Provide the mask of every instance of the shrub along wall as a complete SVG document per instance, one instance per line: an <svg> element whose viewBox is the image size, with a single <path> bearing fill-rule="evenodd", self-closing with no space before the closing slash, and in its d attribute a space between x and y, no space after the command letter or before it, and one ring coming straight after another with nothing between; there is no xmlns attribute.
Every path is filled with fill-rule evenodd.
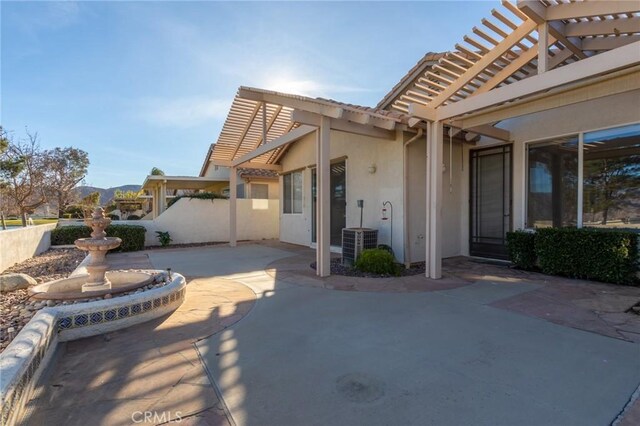
<svg viewBox="0 0 640 426"><path fill-rule="evenodd" d="M621 284L633 284L638 282L637 273L639 269L639 252L640 234L631 231L619 230L606 230L594 228L545 228L536 230L535 234L519 231L509 233L507 239L510 256L515 265L526 270L538 268L544 273Z"/></svg>
<svg viewBox="0 0 640 426"><path fill-rule="evenodd" d="M124 252L131 251L144 250L146 228L144 226L128 225L111 225L105 229L108 237L117 237L123 240L120 247L111 251L119 251ZM51 245L62 245L73 244L76 239L83 238L89 238L92 230L87 226L64 226L52 230L51 235Z"/></svg>

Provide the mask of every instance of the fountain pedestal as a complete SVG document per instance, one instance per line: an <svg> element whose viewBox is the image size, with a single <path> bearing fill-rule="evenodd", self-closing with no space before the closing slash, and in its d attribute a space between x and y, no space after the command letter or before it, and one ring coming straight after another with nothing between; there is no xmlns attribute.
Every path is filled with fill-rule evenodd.
<svg viewBox="0 0 640 426"><path fill-rule="evenodd" d="M88 279L82 287L82 292L88 292L106 290L111 290L111 282L107 279L106 274L108 267L106 260L106 255L108 250L119 247L122 242L120 238L112 237L106 237L105 228L111 223L111 219L105 217L103 208L99 207L95 209L91 218L85 219L85 223L92 228L91 238L84 238L76 240L75 244L78 248L89 252L89 262L87 266L87 270L89 275Z"/></svg>

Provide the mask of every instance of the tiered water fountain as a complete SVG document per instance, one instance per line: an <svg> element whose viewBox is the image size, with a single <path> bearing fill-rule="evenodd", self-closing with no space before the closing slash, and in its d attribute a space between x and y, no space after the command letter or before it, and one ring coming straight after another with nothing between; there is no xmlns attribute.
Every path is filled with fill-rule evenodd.
<svg viewBox="0 0 640 426"><path fill-rule="evenodd" d="M86 273L82 273L66 278L38 285L31 289L32 297L38 299L82 299L129 291L148 285L154 280L154 274L146 271L107 271L109 266L106 260L106 255L109 250L119 247L123 241L119 238L106 236L105 229L111 224L111 219L105 217L103 208L97 207L90 218L85 219L85 223L92 228L91 237L78 239L73 243L80 249L89 252L88 261L86 268Z"/></svg>

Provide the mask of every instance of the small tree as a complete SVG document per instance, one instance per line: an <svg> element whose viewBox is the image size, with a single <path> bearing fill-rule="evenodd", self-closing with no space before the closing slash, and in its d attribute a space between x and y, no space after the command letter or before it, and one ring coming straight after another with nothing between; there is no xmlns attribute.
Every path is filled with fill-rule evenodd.
<svg viewBox="0 0 640 426"><path fill-rule="evenodd" d="M150 175L163 176L165 175L164 171L156 167L153 167L151 170Z"/></svg>
<svg viewBox="0 0 640 426"><path fill-rule="evenodd" d="M58 216L61 218L67 206L68 206L77 200L77 194L74 189L86 176L89 164L88 153L80 149L69 147L65 148L57 148L45 152L45 158L47 171L51 187L50 191L57 201L58 205Z"/></svg>
<svg viewBox="0 0 640 426"><path fill-rule="evenodd" d="M14 140L3 132L3 141L4 150L0 155L0 182L6 195L16 207L20 214L23 226L27 225L27 214L32 212L39 207L47 202L46 194L48 186L45 164L45 154L39 149L37 133L32 134L27 131L27 139Z"/></svg>
<svg viewBox="0 0 640 426"><path fill-rule="evenodd" d="M89 194L81 199L80 204L83 206L84 210L91 210L98 206L100 203L101 194L97 191L96 191Z"/></svg>

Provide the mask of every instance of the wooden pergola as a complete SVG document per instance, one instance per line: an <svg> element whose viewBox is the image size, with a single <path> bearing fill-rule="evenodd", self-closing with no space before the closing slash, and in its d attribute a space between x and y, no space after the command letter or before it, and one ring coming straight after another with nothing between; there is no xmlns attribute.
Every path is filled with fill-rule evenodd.
<svg viewBox="0 0 640 426"><path fill-rule="evenodd" d="M316 155L318 170L317 255L319 276L329 275L329 130L336 129L393 140L396 130L417 127L426 129L427 147L427 277L441 278L443 126L506 141L512 140L509 132L494 125L506 119L640 88L640 1L519 0L516 4L503 0L501 4L450 52L430 56L431 64L414 67L405 90L394 88L393 100L387 109L366 108L322 99L316 99L244 87L240 87L218 141L210 152L212 163L232 168L230 243L235 246L235 167L254 167L280 171L279 160L291 143L311 133L316 132Z"/></svg>
<svg viewBox="0 0 640 426"><path fill-rule="evenodd" d="M211 162L215 165L230 167L230 246L236 246L237 179L236 168L254 168L278 171L282 170L278 162L290 144L312 133L316 134L317 186L318 201L317 240L317 274L323 277L330 274L330 245L329 203L330 195L330 149L329 145L330 129L395 141L396 131L406 129L409 118L406 114L342 103L330 100L300 96L241 86L234 100L218 140L210 152Z"/></svg>
<svg viewBox="0 0 640 426"><path fill-rule="evenodd" d="M443 54L434 65L424 70L403 93L396 97L391 105L391 109L411 115L410 126L426 122L428 143L427 186L427 253L428 275L433 278L441 277L442 203L442 147L443 125L491 136L491 128L501 131L495 124L506 119L640 88L640 1L519 0L516 4L503 0L501 8L493 9L490 18L486 18L450 52ZM509 140L508 132L497 139Z"/></svg>

